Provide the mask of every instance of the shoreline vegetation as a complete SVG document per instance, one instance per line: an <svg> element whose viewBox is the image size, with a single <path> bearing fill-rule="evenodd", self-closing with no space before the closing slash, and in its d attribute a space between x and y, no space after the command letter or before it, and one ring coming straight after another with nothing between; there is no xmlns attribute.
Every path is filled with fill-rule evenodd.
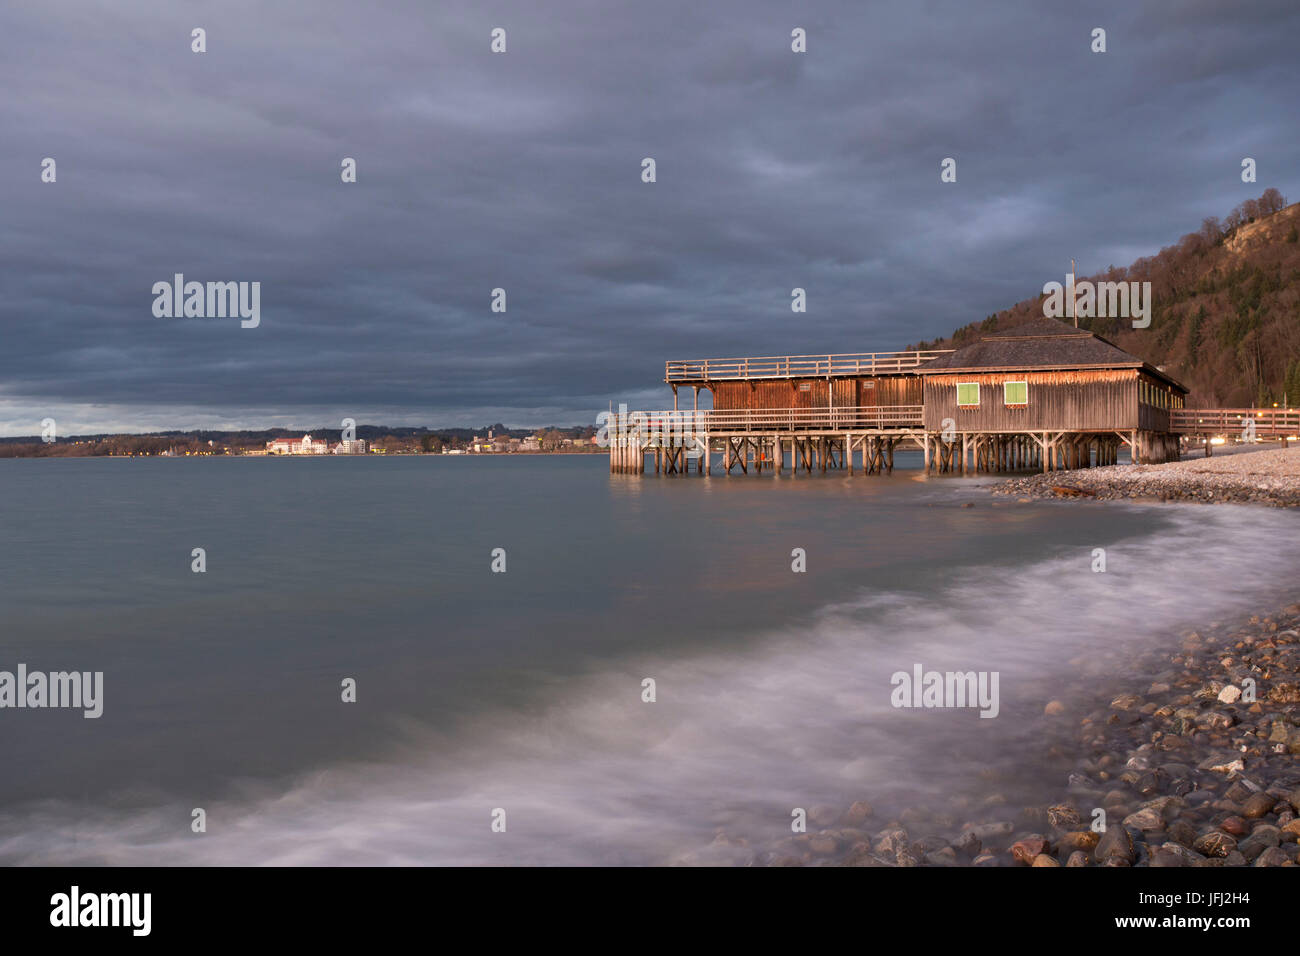
<svg viewBox="0 0 1300 956"><path fill-rule="evenodd" d="M1148 502L1251 503L1282 507L1300 507L1300 446L1283 449L1258 450L1151 465L1116 465L1010 478L990 486L993 495L1014 496L1022 500L1072 498Z"/></svg>
<svg viewBox="0 0 1300 956"><path fill-rule="evenodd" d="M1025 765L1057 769L1022 771L1023 777L1060 775L1053 801L1016 805L1016 781L992 776L978 792L949 797L940 807L912 804L893 817L880 816L865 798L845 808L813 808L807 830L760 851L721 832L711 849L748 865L1031 867L1253 867L1297 866L1300 852L1300 603L1274 613L1170 636L1170 640L1098 662L1075 661L1088 677L1062 686L1059 697L1043 701L1036 736L1040 753L1025 753Z"/></svg>

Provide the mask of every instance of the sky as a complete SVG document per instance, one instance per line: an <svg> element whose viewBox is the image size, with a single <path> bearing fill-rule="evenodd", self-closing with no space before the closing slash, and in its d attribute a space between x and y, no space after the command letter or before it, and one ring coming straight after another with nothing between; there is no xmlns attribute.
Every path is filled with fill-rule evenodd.
<svg viewBox="0 0 1300 956"><path fill-rule="evenodd" d="M715 1L393 2L222 0L221 4L15 0L0 7L0 436L37 435L48 416L64 434L180 428L336 427L344 417L366 424L446 426L592 424L611 403L646 409L672 406L662 367L667 359L894 350L943 335L1062 281L1073 256L1082 275L1149 255L1270 186L1300 200L1300 5L1293 1L1160 3ZM153 286L180 273L190 282L260 282L260 324L244 329L237 317L156 317ZM1258 182L1241 182L1242 158L1256 159ZM807 312L791 311L792 289L806 289ZM956 160L956 182L940 182L943 159ZM343 158L356 160L356 182L342 182ZM806 30L806 53L791 50L793 29ZM206 30L206 53L192 51L194 28ZM493 29L505 30L505 53L491 50ZM55 159L55 182L42 182L43 159ZM1091 51L1096 27L1105 29L1106 52ZM644 158L655 159L655 183L642 181ZM496 288L505 289L505 312L491 310Z"/></svg>

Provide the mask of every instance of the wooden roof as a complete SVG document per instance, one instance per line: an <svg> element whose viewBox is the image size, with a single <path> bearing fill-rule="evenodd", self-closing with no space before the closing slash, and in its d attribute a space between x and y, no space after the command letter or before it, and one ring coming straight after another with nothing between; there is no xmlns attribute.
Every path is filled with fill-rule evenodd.
<svg viewBox="0 0 1300 956"><path fill-rule="evenodd" d="M1187 389L1170 376L1091 331L1074 327L1043 316L1004 331L983 335L978 341L922 365L916 371L920 375L953 373L964 371L1008 371L1070 369L1137 368L1185 393Z"/></svg>

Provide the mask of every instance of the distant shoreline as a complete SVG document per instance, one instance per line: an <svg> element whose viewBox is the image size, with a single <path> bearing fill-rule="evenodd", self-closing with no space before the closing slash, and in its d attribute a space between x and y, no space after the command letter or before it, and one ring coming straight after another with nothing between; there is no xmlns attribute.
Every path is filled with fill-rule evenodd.
<svg viewBox="0 0 1300 956"><path fill-rule="evenodd" d="M355 459L434 458L500 459L530 457L599 457L608 455L608 449L598 449L594 451L531 451L487 453L479 452L468 452L457 454L438 452L410 452L347 454L205 454L171 455L150 454L134 455L37 455L33 454L7 455L0 454L0 461L11 460L43 460L60 461L158 459L301 459L305 460L346 458Z"/></svg>

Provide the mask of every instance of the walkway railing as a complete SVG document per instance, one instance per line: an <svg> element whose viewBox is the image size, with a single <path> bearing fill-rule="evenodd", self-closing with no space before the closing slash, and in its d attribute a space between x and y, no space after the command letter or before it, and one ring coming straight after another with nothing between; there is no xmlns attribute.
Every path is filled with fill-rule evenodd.
<svg viewBox="0 0 1300 956"><path fill-rule="evenodd" d="M1217 434L1240 433L1250 428L1253 420L1253 434L1260 436L1296 436L1300 431L1300 409L1223 408L1219 409L1179 409L1170 411L1170 429L1175 432L1197 434Z"/></svg>
<svg viewBox="0 0 1300 956"><path fill-rule="evenodd" d="M718 434L732 432L783 432L879 429L902 429L922 426L923 405L909 406L868 406L862 407L717 410L645 411L610 417L610 431L616 433L620 428L643 434L691 435L701 433Z"/></svg>
<svg viewBox="0 0 1300 956"><path fill-rule="evenodd" d="M697 382L723 380L770 379L863 375L898 373L916 368L953 350L856 353L803 356L777 356L667 361L665 371L665 382Z"/></svg>

